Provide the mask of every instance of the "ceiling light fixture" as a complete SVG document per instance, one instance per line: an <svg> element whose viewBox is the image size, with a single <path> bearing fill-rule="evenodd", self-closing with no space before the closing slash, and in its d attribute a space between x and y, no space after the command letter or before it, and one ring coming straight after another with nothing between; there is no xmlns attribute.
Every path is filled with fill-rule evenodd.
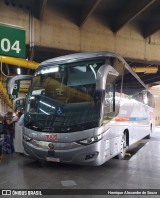
<svg viewBox="0 0 160 198"><path fill-rule="evenodd" d="M21 69L19 68L17 68L17 74L21 74Z"/></svg>
<svg viewBox="0 0 160 198"><path fill-rule="evenodd" d="M159 72L158 71L158 67L154 66L150 67L132 67L132 70L137 73L142 73L140 72L145 73L147 74L148 72L148 74L155 73Z"/></svg>

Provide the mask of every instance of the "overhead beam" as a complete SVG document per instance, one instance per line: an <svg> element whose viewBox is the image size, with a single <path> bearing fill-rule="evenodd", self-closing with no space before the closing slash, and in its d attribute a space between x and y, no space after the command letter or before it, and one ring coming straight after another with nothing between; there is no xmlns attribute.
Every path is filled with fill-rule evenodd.
<svg viewBox="0 0 160 198"><path fill-rule="evenodd" d="M87 20L95 10L99 4L102 0L94 0L92 6L91 4L85 13L80 20L79 25L79 27L82 27L85 23Z"/></svg>
<svg viewBox="0 0 160 198"><path fill-rule="evenodd" d="M146 38L150 36L156 32L160 29L160 10L153 15L155 16L150 17L146 22L146 24L143 28L142 26L143 34L144 38Z"/></svg>
<svg viewBox="0 0 160 198"><path fill-rule="evenodd" d="M140 0L142 1L137 0L137 2L134 0L135 1L130 1L129 0L128 5L124 6L122 10L119 13L116 20L115 21L112 26L112 28L113 32L117 32L118 31L125 25L130 22L142 13L150 6L157 1L155 0ZM117 15L115 12L115 16Z"/></svg>
<svg viewBox="0 0 160 198"><path fill-rule="evenodd" d="M158 73L154 74L150 74L146 75L140 77L145 84L156 83L154 82L160 81L160 74Z"/></svg>
<svg viewBox="0 0 160 198"><path fill-rule="evenodd" d="M41 21L43 18L44 12L47 2L47 0L40 0L39 7L39 15L38 17Z"/></svg>
<svg viewBox="0 0 160 198"><path fill-rule="evenodd" d="M146 28L143 32L143 37L146 38L150 36L156 32L160 29L160 25L158 24L151 24L153 25L149 25L149 29L147 30Z"/></svg>
<svg viewBox="0 0 160 198"><path fill-rule="evenodd" d="M33 5L34 9L34 16L35 16L40 20L44 19L43 18L44 12L47 2L47 0L42 0L36 1L38 0L33 0L33 4L35 5Z"/></svg>

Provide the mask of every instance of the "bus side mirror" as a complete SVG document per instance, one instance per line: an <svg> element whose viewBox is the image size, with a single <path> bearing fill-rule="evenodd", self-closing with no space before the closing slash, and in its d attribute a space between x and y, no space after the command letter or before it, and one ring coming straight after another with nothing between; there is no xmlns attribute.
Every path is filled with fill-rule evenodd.
<svg viewBox="0 0 160 198"><path fill-rule="evenodd" d="M12 95L13 90L15 82L15 81L20 80L31 80L32 79L32 75L19 75L17 76L16 76L10 79L7 86L8 94Z"/></svg>
<svg viewBox="0 0 160 198"><path fill-rule="evenodd" d="M117 76L120 74L110 65L106 65L106 64L102 66L101 66L97 73L96 86L96 90L105 89L105 83L108 76L109 75L113 76Z"/></svg>
<svg viewBox="0 0 160 198"><path fill-rule="evenodd" d="M24 108L25 102L25 97L18 97L20 98L16 98L13 102L13 108L15 112L17 111L21 111L22 112Z"/></svg>

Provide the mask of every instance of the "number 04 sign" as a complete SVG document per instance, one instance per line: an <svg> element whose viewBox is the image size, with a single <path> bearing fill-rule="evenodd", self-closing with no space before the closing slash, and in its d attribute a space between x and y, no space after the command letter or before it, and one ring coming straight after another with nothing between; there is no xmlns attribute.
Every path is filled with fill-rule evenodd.
<svg viewBox="0 0 160 198"><path fill-rule="evenodd" d="M2 24L0 24L0 55L10 56L15 57L21 58L25 58L25 30L21 28L13 26Z"/></svg>

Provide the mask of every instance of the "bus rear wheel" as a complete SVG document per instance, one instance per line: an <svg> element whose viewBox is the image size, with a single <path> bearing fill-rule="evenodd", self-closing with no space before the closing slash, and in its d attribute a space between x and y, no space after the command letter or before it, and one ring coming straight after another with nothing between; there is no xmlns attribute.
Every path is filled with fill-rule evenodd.
<svg viewBox="0 0 160 198"><path fill-rule="evenodd" d="M122 137L120 147L120 153L118 155L118 159L124 159L127 148L126 135L127 134L123 134Z"/></svg>

